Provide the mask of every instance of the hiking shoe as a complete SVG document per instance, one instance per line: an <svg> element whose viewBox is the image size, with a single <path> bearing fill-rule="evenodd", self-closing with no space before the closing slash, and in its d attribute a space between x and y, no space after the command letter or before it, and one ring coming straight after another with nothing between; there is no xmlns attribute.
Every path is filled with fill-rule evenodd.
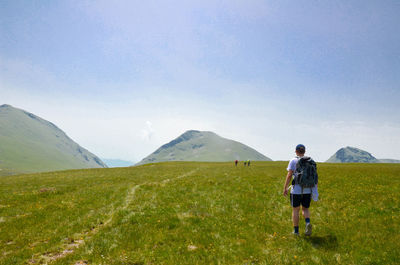
<svg viewBox="0 0 400 265"><path fill-rule="evenodd" d="M296 232L292 232L292 235L297 236L295 237L299 236L299 235L298 231L296 234Z"/></svg>
<svg viewBox="0 0 400 265"><path fill-rule="evenodd" d="M312 233L312 227L311 223L306 223L305 231L305 235L308 236L310 236Z"/></svg>

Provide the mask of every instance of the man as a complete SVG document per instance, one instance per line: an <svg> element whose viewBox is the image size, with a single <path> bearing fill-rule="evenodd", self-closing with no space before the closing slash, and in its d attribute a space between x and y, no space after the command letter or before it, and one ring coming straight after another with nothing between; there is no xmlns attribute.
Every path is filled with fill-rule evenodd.
<svg viewBox="0 0 400 265"><path fill-rule="evenodd" d="M311 188L303 188L298 184L292 182L292 187L290 195L290 199L292 208L292 217L294 229L293 235L299 235L299 220L300 204L302 208L302 213L305 219L306 226L305 229L305 235L310 236L312 232L312 226L310 222L310 215L309 208L311 200ZM288 173L286 177L285 185L284 186L283 195L286 196L288 192L288 188L289 184L292 180L294 178L294 174L296 170L296 165L300 158L304 157L305 151L305 146L301 144L296 146L295 152L297 156L290 161L287 169Z"/></svg>

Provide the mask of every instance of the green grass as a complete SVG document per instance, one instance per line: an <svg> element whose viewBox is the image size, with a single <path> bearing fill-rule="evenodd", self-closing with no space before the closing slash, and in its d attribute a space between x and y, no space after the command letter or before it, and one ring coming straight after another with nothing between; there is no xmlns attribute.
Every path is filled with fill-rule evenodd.
<svg viewBox="0 0 400 265"><path fill-rule="evenodd" d="M251 167L235 166L231 163L207 163L173 162L126 168L79 170L4 177L0 177L0 264L48 263L53 264L74 264L81 261L90 264L335 264L397 264L400 244L400 164L319 164L320 186L320 201L311 203L311 219L314 227L312 237L292 237L291 210L288 198L281 195L286 172L287 162L254 162ZM301 230L304 231L304 220L300 220Z"/></svg>

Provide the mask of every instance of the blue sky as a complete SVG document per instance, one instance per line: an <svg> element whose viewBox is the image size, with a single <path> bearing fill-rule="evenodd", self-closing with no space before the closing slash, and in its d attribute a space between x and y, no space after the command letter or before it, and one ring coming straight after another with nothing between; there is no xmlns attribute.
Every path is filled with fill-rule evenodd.
<svg viewBox="0 0 400 265"><path fill-rule="evenodd" d="M0 104L7 103L34 113L55 123L80 144L101 157L118 158L137 161L188 129L211 130L222 136L243 142L275 160L290 159L296 143L304 143L315 160L324 161L338 149L345 146L354 146L368 151L379 158L400 158L400 46L400 1L233 1L112 1L1 1L0 6Z"/></svg>

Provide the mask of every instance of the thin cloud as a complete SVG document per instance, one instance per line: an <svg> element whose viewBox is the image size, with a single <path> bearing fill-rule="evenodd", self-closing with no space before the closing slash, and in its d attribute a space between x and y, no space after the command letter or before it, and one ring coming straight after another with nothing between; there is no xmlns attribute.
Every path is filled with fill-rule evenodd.
<svg viewBox="0 0 400 265"><path fill-rule="evenodd" d="M150 141L153 139L155 131L154 131L152 123L150 121L146 121L146 127L140 132L142 132L141 137L142 135L142 139L144 139Z"/></svg>

